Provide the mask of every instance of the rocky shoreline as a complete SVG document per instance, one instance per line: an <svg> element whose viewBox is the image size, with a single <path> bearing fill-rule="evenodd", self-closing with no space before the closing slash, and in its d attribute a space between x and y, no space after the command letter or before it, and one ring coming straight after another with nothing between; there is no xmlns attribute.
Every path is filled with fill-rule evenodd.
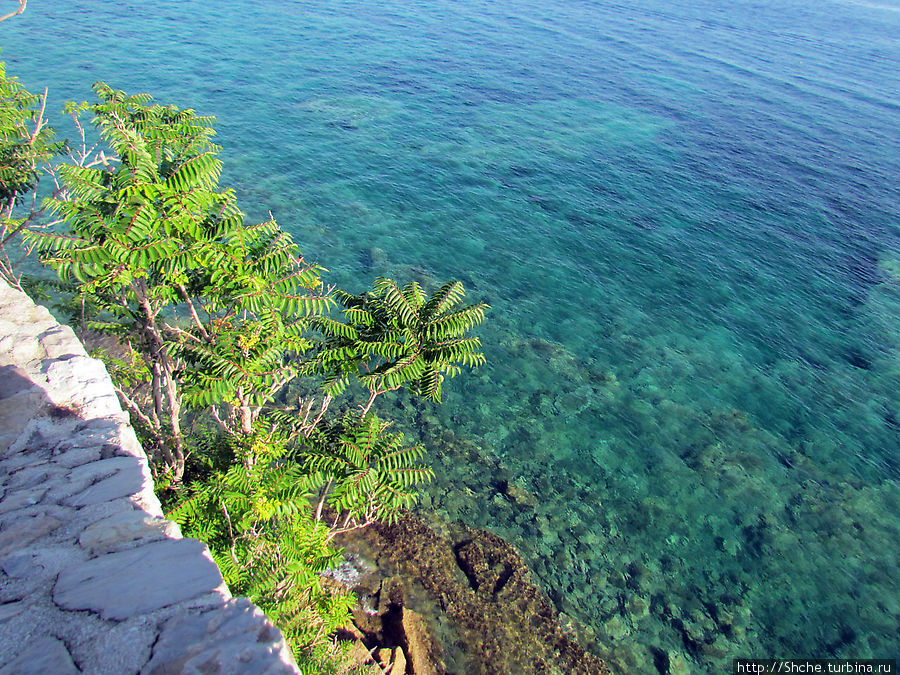
<svg viewBox="0 0 900 675"><path fill-rule="evenodd" d="M350 563L342 582L352 587L360 600L351 631L382 668L393 665L390 672L443 675L465 674L498 675L577 673L587 675L609 675L606 664L579 644L575 622L557 611L542 590L533 581L528 568L513 547L493 533L429 516L406 514L394 525L379 524L342 536L336 543L344 547ZM368 659L357 645L360 665Z"/></svg>

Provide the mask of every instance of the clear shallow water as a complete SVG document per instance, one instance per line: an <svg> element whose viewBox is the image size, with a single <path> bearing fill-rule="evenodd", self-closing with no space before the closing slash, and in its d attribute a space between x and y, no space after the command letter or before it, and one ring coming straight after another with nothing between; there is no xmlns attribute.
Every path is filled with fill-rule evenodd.
<svg viewBox="0 0 900 675"><path fill-rule="evenodd" d="M440 476L425 502L445 514L498 530L520 549L558 605L585 625L601 656L628 671L656 673L676 651L694 672L720 671L735 656L898 656L900 618L900 246L900 5L888 3L713 2L439 2L137 1L114 3L83 0L35 7L0 27L2 57L32 91L49 85L54 102L87 98L94 79L216 116L226 167L222 183L237 189L244 210L260 219L269 208L340 286L360 290L375 274L434 281L457 277L494 308L483 334L489 366L450 384L442 408L397 408L430 443Z"/></svg>

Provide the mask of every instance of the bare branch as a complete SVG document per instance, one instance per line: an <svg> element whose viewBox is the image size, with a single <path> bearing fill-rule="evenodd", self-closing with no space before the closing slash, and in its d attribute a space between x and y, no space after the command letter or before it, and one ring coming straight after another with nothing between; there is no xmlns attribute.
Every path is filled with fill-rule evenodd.
<svg viewBox="0 0 900 675"><path fill-rule="evenodd" d="M321 522L321 516L323 508L331 486L334 478L329 478L328 481L322 490L321 497L316 508L315 519L317 522Z"/></svg>
<svg viewBox="0 0 900 675"><path fill-rule="evenodd" d="M298 411L303 411L304 405L305 403L305 410L303 413L303 418L300 424L301 432L306 429L308 419L311 412L312 407L314 403L314 399L310 398L307 402L304 402L303 399L298 397Z"/></svg>
<svg viewBox="0 0 900 675"><path fill-rule="evenodd" d="M229 537L231 541L230 550L231 557L236 565L240 565L236 552L236 547L234 535L232 527L232 523L226 507L223 500L222 505L222 509L225 516L229 532Z"/></svg>
<svg viewBox="0 0 900 675"><path fill-rule="evenodd" d="M133 413L147 426L155 431L159 431L159 425L152 420L145 414L141 411L137 403L132 399L119 387L114 385L115 390L126 407Z"/></svg>
<svg viewBox="0 0 900 675"><path fill-rule="evenodd" d="M19 6L17 10L0 17L0 22L4 21L12 17L23 13L26 7L27 0L19 0Z"/></svg>
<svg viewBox="0 0 900 675"><path fill-rule="evenodd" d="M179 335L181 335L192 340L196 342L202 343L202 340L195 335L191 334L177 326L168 324L167 322L163 322L162 325L165 329Z"/></svg>
<svg viewBox="0 0 900 675"><path fill-rule="evenodd" d="M354 520L351 525L346 519L344 525L340 527L336 527L337 521L332 525L331 530L325 540L329 542L336 536L359 529L363 529L376 522L376 518L367 516L365 521L358 523Z"/></svg>
<svg viewBox="0 0 900 675"><path fill-rule="evenodd" d="M184 285L179 283L178 288L189 309L190 314L196 326L205 340L210 342L210 337L203 325L197 313L193 303Z"/></svg>
<svg viewBox="0 0 900 675"><path fill-rule="evenodd" d="M32 146L36 141L37 137L41 130L47 123L44 119L44 115L48 93L46 86L44 92L41 98L41 105L35 125L35 127L29 142ZM32 162L32 168L34 168L34 162ZM23 5L22 9L24 9L24 1Z"/></svg>
<svg viewBox="0 0 900 675"><path fill-rule="evenodd" d="M321 420L327 409L332 399L331 394L326 394L323 398L320 410L317 416L304 435L304 437L308 437L309 435L316 427Z"/></svg>
<svg viewBox="0 0 900 675"><path fill-rule="evenodd" d="M223 429L227 433L233 437L237 437L239 435L232 430L231 430L227 424L220 416L216 407L212 405L210 408L214 418L217 422Z"/></svg>

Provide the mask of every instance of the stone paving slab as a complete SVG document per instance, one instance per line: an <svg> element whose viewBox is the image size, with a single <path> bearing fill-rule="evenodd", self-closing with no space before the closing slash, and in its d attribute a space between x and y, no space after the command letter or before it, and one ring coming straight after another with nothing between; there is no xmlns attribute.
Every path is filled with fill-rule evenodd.
<svg viewBox="0 0 900 675"><path fill-rule="evenodd" d="M202 543L192 539L154 541L132 550L103 555L63 569L54 587L52 600L61 608L73 610L91 610L106 618L121 620L194 598L202 594L218 590L226 597L227 592L218 569Z"/></svg>
<svg viewBox="0 0 900 675"><path fill-rule="evenodd" d="M57 323L46 309L0 281L0 675L89 673L299 673L280 632L247 599L232 599L204 543L182 537L177 525L163 519L147 461L101 363L88 357L72 330Z"/></svg>

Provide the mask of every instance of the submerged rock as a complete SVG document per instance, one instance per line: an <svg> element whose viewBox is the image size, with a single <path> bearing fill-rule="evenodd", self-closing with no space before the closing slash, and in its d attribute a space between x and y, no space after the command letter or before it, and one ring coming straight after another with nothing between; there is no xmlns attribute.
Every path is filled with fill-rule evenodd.
<svg viewBox="0 0 900 675"><path fill-rule="evenodd" d="M383 647L402 646L408 673L445 673L445 657L454 672L490 675L523 675L529 673L570 673L606 675L610 672L601 660L581 647L573 636L579 631L570 618L562 619L543 592L532 582L530 573L519 554L501 538L489 532L443 521L441 535L421 518L407 514L396 525L378 525L343 536L338 543L350 551L368 558L387 573L379 601ZM430 638L438 627L444 650ZM398 568L402 576L393 576Z"/></svg>
<svg viewBox="0 0 900 675"><path fill-rule="evenodd" d="M679 652L669 652L668 657L668 671L669 675L689 675L691 671L685 657Z"/></svg>

